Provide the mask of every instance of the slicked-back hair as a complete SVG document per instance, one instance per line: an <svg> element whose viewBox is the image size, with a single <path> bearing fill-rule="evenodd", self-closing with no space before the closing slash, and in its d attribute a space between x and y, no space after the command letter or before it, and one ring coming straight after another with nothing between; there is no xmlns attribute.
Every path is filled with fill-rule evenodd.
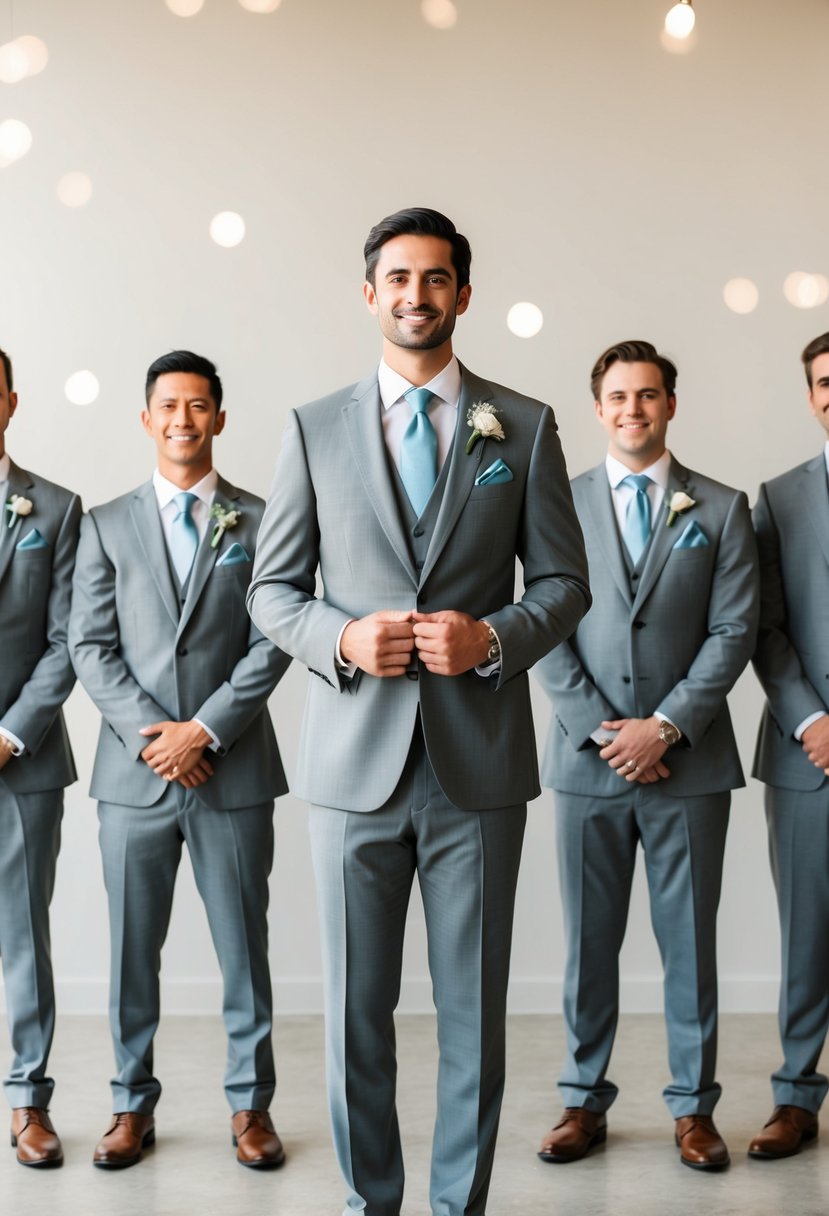
<svg viewBox="0 0 829 1216"><path fill-rule="evenodd" d="M204 377L209 383L211 396L218 412L222 408L223 390L221 381L214 363L205 357L186 350L178 350L159 357L148 368L145 386L145 398L148 404L159 376L170 373L189 373Z"/></svg>
<svg viewBox="0 0 829 1216"><path fill-rule="evenodd" d="M829 333L824 333L811 341L803 350L801 357L804 367L808 384L810 389L813 387L812 374L812 365L814 360L819 356L823 354L829 354Z"/></svg>
<svg viewBox="0 0 829 1216"><path fill-rule="evenodd" d="M659 354L651 343L641 340L629 340L612 345L600 355L592 370L590 384L594 401L600 401L603 378L611 366L616 362L633 363L648 363L656 365L661 371L664 387L668 397L674 397L678 372L674 363L664 355Z"/></svg>
<svg viewBox="0 0 829 1216"><path fill-rule="evenodd" d="M7 387L10 394L13 390L13 370L11 360L9 356L4 350L0 349L0 362L4 367Z"/></svg>
<svg viewBox="0 0 829 1216"><path fill-rule="evenodd" d="M448 241L451 247L452 263L456 273L459 291L470 282L471 249L467 238L458 232L453 222L441 213L428 208L408 208L387 216L372 228L366 240L364 248L366 280L375 287L375 271L382 247L388 241L402 235L434 236Z"/></svg>

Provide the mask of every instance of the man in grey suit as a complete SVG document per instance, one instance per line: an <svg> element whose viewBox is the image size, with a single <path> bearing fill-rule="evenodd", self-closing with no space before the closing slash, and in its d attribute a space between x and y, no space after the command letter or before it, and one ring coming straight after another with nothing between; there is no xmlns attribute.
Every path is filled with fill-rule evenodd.
<svg viewBox="0 0 829 1216"><path fill-rule="evenodd" d="M54 1028L55 1006L50 947L49 912L60 840L64 788L77 778L61 708L74 683L66 637L72 576L82 509L77 495L17 467L5 449L5 432L17 406L10 356L0 350L0 501L4 505L0 525L0 616L3 622L2 661L0 665L0 942L13 1060L3 1086L12 1109L11 1140L21 1164L37 1167L59 1166L63 1159L61 1143L47 1113L55 1082L46 1073Z"/></svg>
<svg viewBox="0 0 829 1216"><path fill-rule="evenodd" d="M159 463L151 482L93 511L83 520L70 627L70 648L78 676L103 715L90 792L99 802L100 838L111 928L110 1020L118 1072L112 1082L114 1119L95 1151L94 1164L108 1169L134 1165L155 1136L153 1113L162 1088L153 1073L153 1040L159 1017L159 970L182 845L186 842L222 972L228 1051L225 1085L239 1162L257 1168L281 1165L285 1155L268 1113L275 1083L271 1037L272 1007L267 948L268 879L273 856L273 800L287 788L266 701L291 661L253 627L244 607L263 501L223 480L213 468L212 444L225 425L221 382L211 361L183 350L156 359L148 371L143 426L155 443Z"/></svg>
<svg viewBox="0 0 829 1216"><path fill-rule="evenodd" d="M671 1082L664 1090L683 1164L700 1169L724 1169L730 1158L711 1117L721 1089L715 1080L717 1005L715 930L731 793L744 782L725 697L751 656L757 628L757 559L745 495L684 468L666 448L667 427L675 412L676 367L647 341L617 343L599 357L590 379L597 418L609 437L606 462L575 479L572 489L586 543L594 605L571 639L539 664L537 675L552 701L552 718L541 779L555 790L558 860L568 948L564 995L567 1053L560 1080L565 1114L543 1140L539 1155L548 1162L572 1162L606 1139L606 1113L618 1090L606 1076L618 1018L618 954L623 942L638 844L644 853L653 924L665 971L664 989Z"/></svg>
<svg viewBox="0 0 829 1216"><path fill-rule="evenodd" d="M761 570L761 619L754 665L767 697L759 732L753 775L764 782L771 864L778 899L782 944L782 975L778 1014L784 1061L771 1078L775 1107L767 1124L750 1143L751 1157L770 1159L791 1156L818 1134L818 1117L829 1083L817 1067L829 1025L829 972L827 968L827 935L829 931L829 695L826 682L829 669L829 638L824 627L829 589L829 493L826 488L829 442L818 456L761 486L754 514ZM829 435L829 332L809 342L802 354L811 412Z"/></svg>
<svg viewBox="0 0 829 1216"><path fill-rule="evenodd" d="M430 1205L435 1216L479 1216L485 1211L503 1087L504 1021L514 895L528 799L539 793L526 669L570 633L589 603L583 550L552 413L546 406L470 374L451 353L455 319L469 304L469 244L448 218L426 208L395 213L376 225L367 239L365 299L383 334L383 362L366 380L291 413L264 521L248 605L259 627L312 671L294 792L312 802L310 826L322 926L326 994L328 1087L335 1148L348 1189L347 1212L399 1216L403 1190L403 1167L395 1104L394 1011L399 995L404 924L415 872L424 903L440 1054ZM514 604L515 558L523 562L524 595Z"/></svg>

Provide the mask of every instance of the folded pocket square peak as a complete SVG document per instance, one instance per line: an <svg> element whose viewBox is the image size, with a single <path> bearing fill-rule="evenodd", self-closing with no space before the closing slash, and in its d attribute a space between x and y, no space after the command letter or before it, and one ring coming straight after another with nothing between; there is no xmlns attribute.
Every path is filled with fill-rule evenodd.
<svg viewBox="0 0 829 1216"><path fill-rule="evenodd" d="M696 521L691 521L687 526L673 547L675 549L684 549L701 547L705 547L709 545L708 539L703 530Z"/></svg>
<svg viewBox="0 0 829 1216"><path fill-rule="evenodd" d="M243 546L239 542L234 542L226 552L217 561L217 566L232 565L250 562L251 558Z"/></svg>
<svg viewBox="0 0 829 1216"><path fill-rule="evenodd" d="M20 540L16 546L17 550L31 550L48 548L48 543L37 529L32 529L24 538Z"/></svg>
<svg viewBox="0 0 829 1216"><path fill-rule="evenodd" d="M508 465L499 457L486 469L478 475L475 481L475 485L489 485L506 483L513 480L514 476Z"/></svg>

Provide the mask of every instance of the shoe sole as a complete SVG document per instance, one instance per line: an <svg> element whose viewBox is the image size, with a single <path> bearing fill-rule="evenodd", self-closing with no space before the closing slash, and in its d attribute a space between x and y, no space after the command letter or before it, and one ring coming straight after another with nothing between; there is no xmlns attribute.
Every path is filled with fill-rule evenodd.
<svg viewBox="0 0 829 1216"><path fill-rule="evenodd" d="M721 1162L694 1162L680 1156L681 1163L690 1168L703 1171L714 1172L722 1171L726 1169L730 1166L730 1157Z"/></svg>
<svg viewBox="0 0 829 1216"><path fill-rule="evenodd" d="M133 1157L128 1159L110 1161L93 1159L93 1164L96 1168L107 1169L122 1169L129 1168L140 1162L142 1158L142 1153L144 1149L153 1146L155 1142L155 1129L150 1129L142 1139L140 1151Z"/></svg>
<svg viewBox="0 0 829 1216"><path fill-rule="evenodd" d="M591 1138L583 1153L581 1153L576 1156L564 1156L546 1152L540 1151L536 1154L540 1159L546 1163L553 1164L565 1164L574 1162L583 1159L593 1148L605 1143L607 1136L607 1127L598 1130Z"/></svg>

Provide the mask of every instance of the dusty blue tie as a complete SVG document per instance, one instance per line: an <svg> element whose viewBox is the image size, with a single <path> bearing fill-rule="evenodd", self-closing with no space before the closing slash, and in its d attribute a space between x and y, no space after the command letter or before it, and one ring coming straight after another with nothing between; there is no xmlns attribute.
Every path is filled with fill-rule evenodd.
<svg viewBox="0 0 829 1216"><path fill-rule="evenodd" d="M624 478L622 483L634 489L634 493L630 500L626 511L623 538L633 563L637 563L649 540L651 528L651 515L650 502L647 489L652 479L645 475L631 474Z"/></svg>
<svg viewBox="0 0 829 1216"><path fill-rule="evenodd" d="M170 553L179 581L182 586L186 583L199 543L198 531L191 514L192 508L198 497L190 492L179 492L173 499L178 511L172 522L170 534Z"/></svg>
<svg viewBox="0 0 829 1216"><path fill-rule="evenodd" d="M412 506L419 517L425 508L437 478L437 435L425 409L435 394L424 388L412 388L403 395L413 409L413 415L402 438L400 452L400 475Z"/></svg>

